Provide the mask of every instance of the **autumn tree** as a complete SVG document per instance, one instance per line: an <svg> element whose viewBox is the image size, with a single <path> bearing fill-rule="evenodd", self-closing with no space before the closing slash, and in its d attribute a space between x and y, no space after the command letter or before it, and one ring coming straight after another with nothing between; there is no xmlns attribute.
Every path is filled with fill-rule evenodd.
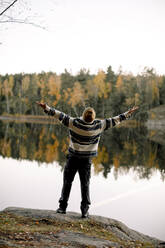
<svg viewBox="0 0 165 248"><path fill-rule="evenodd" d="M56 105L60 99L61 97L60 91L61 89L61 80L60 76L58 76L55 74L51 74L48 80L48 96L49 94L52 98L51 97L52 101L52 103L55 107Z"/></svg>
<svg viewBox="0 0 165 248"><path fill-rule="evenodd" d="M79 82L75 82L73 87L72 89L70 88L66 88L68 89L64 90L64 98L67 103L72 107L70 108L73 108L76 115L78 116L79 114L77 110L77 107L83 105L85 108L84 94L84 90Z"/></svg>
<svg viewBox="0 0 165 248"><path fill-rule="evenodd" d="M93 92L95 92L95 99L97 100L97 104L96 106L99 117L104 117L105 113L106 99L108 99L109 95L109 94L111 91L111 86L110 82L106 82L106 75L104 71L103 70L99 70L97 74L93 79L92 82L93 88Z"/></svg>
<svg viewBox="0 0 165 248"><path fill-rule="evenodd" d="M12 74L8 79L6 78L3 83L3 86L2 91L5 96L6 100L6 107L7 113L10 113L10 101L9 97L13 95L12 88L13 90L14 80Z"/></svg>
<svg viewBox="0 0 165 248"><path fill-rule="evenodd" d="M106 75L104 71L100 70L99 70L97 74L93 79L93 83L95 87L96 85L97 90L97 94L99 98L104 98L104 99L108 98L108 95L111 90L111 87L109 81L108 83L105 81L106 77Z"/></svg>
<svg viewBox="0 0 165 248"><path fill-rule="evenodd" d="M117 79L116 86L116 88L118 92L122 92L123 86L123 82L122 75L119 75Z"/></svg>

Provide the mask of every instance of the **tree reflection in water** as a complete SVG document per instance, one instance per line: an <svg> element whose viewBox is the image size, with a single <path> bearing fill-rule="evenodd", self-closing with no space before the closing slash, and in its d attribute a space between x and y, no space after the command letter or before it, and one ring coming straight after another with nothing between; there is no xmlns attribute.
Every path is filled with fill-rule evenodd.
<svg viewBox="0 0 165 248"><path fill-rule="evenodd" d="M153 131L149 131L145 126L131 128L129 127L119 127L108 130L102 136L99 147L98 156L92 160L93 162L95 173L102 173L106 177L113 167L115 170L115 177L117 178L119 174L127 173L131 167L136 171L139 178L144 178L149 179L152 175L154 169L160 171L162 180L165 178L165 144L159 144L158 142L152 141ZM10 157L16 159L36 160L40 163L45 162L49 164L56 160L63 168L65 163L69 139L68 136L68 130L60 125L46 124L26 123L6 122L0 121L0 155L4 157Z"/></svg>

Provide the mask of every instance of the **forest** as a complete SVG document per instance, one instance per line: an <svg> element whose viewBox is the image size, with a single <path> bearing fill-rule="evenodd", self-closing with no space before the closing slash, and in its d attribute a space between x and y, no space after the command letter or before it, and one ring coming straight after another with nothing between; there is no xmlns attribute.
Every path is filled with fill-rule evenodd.
<svg viewBox="0 0 165 248"><path fill-rule="evenodd" d="M90 73L89 70L82 69L75 75L74 75L66 70L58 76L55 72L45 72L28 74L24 73L9 75L0 75L0 115L43 115L43 111L34 103L37 101L42 101L47 103L51 106L56 108L70 115L75 116L80 115L85 106L91 106L96 109L97 117L100 118L108 117L116 115L125 111L132 106L137 105L140 107L138 112L135 117L139 121L145 122L148 116L147 111L152 108L165 103L165 76L157 74L154 69L144 68L144 70L136 76L130 73L125 73L120 70L117 74L113 71L111 66L109 66L106 71L99 70L96 75Z"/></svg>

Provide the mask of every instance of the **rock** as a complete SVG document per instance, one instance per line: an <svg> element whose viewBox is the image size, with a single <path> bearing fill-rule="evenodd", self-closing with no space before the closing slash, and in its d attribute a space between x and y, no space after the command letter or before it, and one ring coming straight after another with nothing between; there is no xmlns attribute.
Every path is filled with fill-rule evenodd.
<svg viewBox="0 0 165 248"><path fill-rule="evenodd" d="M0 239L0 248L7 248L12 247L16 247L16 245L15 245L10 242L3 240Z"/></svg>
<svg viewBox="0 0 165 248"><path fill-rule="evenodd" d="M157 239L152 237L150 237L139 232L133 230L127 227L126 225L119 221L112 219L99 216L93 216L90 218L92 218L99 223L105 225L107 229L113 233L115 233L116 236L123 239L124 240L135 241L148 242L157 243ZM160 242L159 240L158 242Z"/></svg>
<svg viewBox="0 0 165 248"><path fill-rule="evenodd" d="M120 248L121 246L117 244L117 243L102 239L94 237L90 237L84 234L80 233L75 233L68 231L62 231L57 234L56 235L59 241L64 242L66 242L72 245L74 245L74 247L84 247L92 246L100 248L104 248L113 247Z"/></svg>
<svg viewBox="0 0 165 248"><path fill-rule="evenodd" d="M41 243L40 247L59 247L63 248L68 247L72 248L73 247L88 247L105 248L112 247L116 248L133 247L137 247L135 243L139 243L138 247L142 247L142 243L150 243L151 246L145 246L148 247L153 247L157 248L161 247L165 247L165 242L152 237L148 236L136 231L129 228L121 222L113 219L99 216L91 215L89 219L82 219L80 214L73 212L67 212L67 214L57 214L55 211L51 210L29 209L25 208L9 207L1 212L17 215L15 216L28 217L34 219L40 224L48 225L52 225L52 221L59 221L62 227L56 233L46 234L35 232L33 235L34 240ZM87 227L93 231L98 227L101 233L101 230L106 231L106 235L108 232L109 238L106 239L107 236L100 236L95 237L92 231L92 234L84 232L84 227L87 228ZM77 225L79 228L75 230L65 230L63 226L67 224L70 227ZM4 243L4 248L6 244L8 243ZM0 245L2 244L0 241Z"/></svg>

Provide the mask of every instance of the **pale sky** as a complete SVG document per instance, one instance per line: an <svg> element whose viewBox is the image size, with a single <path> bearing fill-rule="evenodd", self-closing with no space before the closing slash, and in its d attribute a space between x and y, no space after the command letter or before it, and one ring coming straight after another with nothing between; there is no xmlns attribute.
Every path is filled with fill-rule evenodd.
<svg viewBox="0 0 165 248"><path fill-rule="evenodd" d="M106 70L110 64L116 73L121 65L124 72L131 72L135 74L142 71L145 66L152 67L160 74L165 74L164 60L165 56L165 0L46 0L29 0L31 1L19 0L5 15L15 15L15 17L28 17L29 20L46 27L46 31L31 25L17 24L11 24L9 25L0 23L0 74L11 73L30 72L52 71L58 73L62 73L65 68L73 74L77 73L82 68L89 69L91 73L97 73L98 69ZM26 1L29 5L30 11L26 6Z"/></svg>

